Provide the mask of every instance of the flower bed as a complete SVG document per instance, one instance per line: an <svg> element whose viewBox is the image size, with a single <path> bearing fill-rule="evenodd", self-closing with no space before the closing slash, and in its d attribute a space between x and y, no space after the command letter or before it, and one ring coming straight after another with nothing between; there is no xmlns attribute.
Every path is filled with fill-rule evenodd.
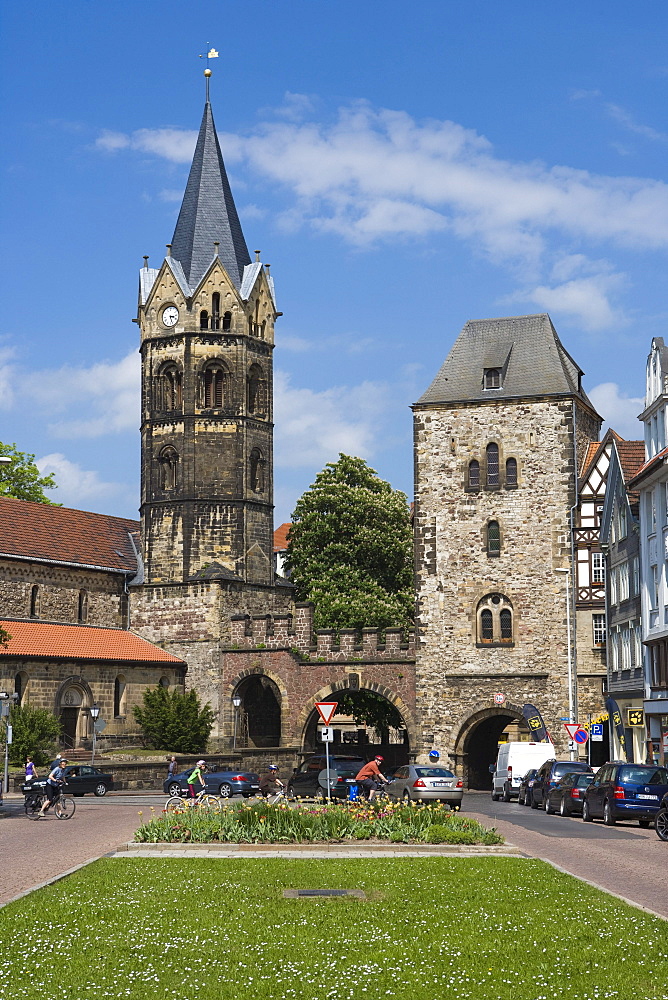
<svg viewBox="0 0 668 1000"><path fill-rule="evenodd" d="M497 845L505 842L499 834L441 804L423 804L339 802L321 806L255 803L251 805L228 806L219 813L184 808L183 813L154 815L140 826L135 835L135 842L150 843L285 843L361 841L371 840L398 843L435 843Z"/></svg>

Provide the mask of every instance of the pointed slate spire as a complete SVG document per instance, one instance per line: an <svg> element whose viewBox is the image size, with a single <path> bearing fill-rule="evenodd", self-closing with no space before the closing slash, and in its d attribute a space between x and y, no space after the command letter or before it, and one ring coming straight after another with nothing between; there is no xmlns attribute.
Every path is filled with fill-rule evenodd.
<svg viewBox="0 0 668 1000"><path fill-rule="evenodd" d="M191 288L195 288L210 265L214 256L214 242L219 241L219 258L238 289L241 285L244 266L250 263L250 257L245 241L232 195L214 123L211 106L207 99L205 106L192 164L181 208L172 240L172 255L181 265Z"/></svg>

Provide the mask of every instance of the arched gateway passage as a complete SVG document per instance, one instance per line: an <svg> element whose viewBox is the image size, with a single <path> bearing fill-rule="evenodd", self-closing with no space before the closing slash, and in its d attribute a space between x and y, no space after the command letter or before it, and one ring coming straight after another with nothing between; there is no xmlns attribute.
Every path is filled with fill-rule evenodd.
<svg viewBox="0 0 668 1000"><path fill-rule="evenodd" d="M499 743L505 730L512 726L517 730L512 738L524 738L531 734L519 707L506 705L502 707L484 708L474 713L461 728L455 747L455 756L458 770L463 776L466 788L485 790L491 789L492 780L488 766L496 761Z"/></svg>
<svg viewBox="0 0 668 1000"><path fill-rule="evenodd" d="M334 729L334 742L329 745L330 753L359 755L368 758L375 754L381 754L385 760L385 767L390 769L409 762L409 735L405 720L397 707L388 699L379 693L361 688L357 691L339 690L327 695L323 700L339 703L340 707L329 724ZM323 750L323 745L318 738L318 726L322 725L317 709L313 709L308 716L303 735L303 750L308 753Z"/></svg>
<svg viewBox="0 0 668 1000"><path fill-rule="evenodd" d="M265 675L252 675L241 681L234 692L242 698L237 725L236 746L277 747L281 744L281 694L275 682Z"/></svg>

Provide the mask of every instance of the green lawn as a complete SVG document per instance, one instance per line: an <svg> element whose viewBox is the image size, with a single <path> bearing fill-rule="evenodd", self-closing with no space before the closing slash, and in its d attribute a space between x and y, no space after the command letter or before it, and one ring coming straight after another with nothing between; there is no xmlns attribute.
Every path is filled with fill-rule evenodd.
<svg viewBox="0 0 668 1000"><path fill-rule="evenodd" d="M476 1000L666 1000L668 996L668 925L558 872L541 862L514 858L442 858L294 860L105 859L0 911L0 932L3 943L3 983L0 994L14 999L83 1000L102 998L232 999L351 1000L469 998ZM369 898L283 899L283 888L352 888L364 890Z"/></svg>

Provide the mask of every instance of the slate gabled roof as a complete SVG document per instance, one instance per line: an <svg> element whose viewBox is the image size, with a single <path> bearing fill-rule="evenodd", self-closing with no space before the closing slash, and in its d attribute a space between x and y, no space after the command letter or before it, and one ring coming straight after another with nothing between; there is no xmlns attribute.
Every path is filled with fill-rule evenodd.
<svg viewBox="0 0 668 1000"><path fill-rule="evenodd" d="M583 372L564 348L548 314L467 321L435 379L415 405L543 396L577 396L594 410L579 382ZM499 367L502 371L502 385L496 389L484 389L484 370Z"/></svg>
<svg viewBox="0 0 668 1000"><path fill-rule="evenodd" d="M194 290L214 258L214 241L220 242L219 256L227 272L237 288L241 288L244 267L251 262L231 191L214 123L211 106L207 100L205 107L186 189L172 240L172 256L181 264L189 286Z"/></svg>
<svg viewBox="0 0 668 1000"><path fill-rule="evenodd" d="M138 560L130 535L138 536L140 528L138 521L0 496L0 557L18 558L95 568L135 575L138 570Z"/></svg>
<svg viewBox="0 0 668 1000"><path fill-rule="evenodd" d="M184 661L127 630L83 625L48 623L37 621L1 620L0 625L11 637L6 646L0 646L0 658L36 658L58 660L85 660L182 665Z"/></svg>

